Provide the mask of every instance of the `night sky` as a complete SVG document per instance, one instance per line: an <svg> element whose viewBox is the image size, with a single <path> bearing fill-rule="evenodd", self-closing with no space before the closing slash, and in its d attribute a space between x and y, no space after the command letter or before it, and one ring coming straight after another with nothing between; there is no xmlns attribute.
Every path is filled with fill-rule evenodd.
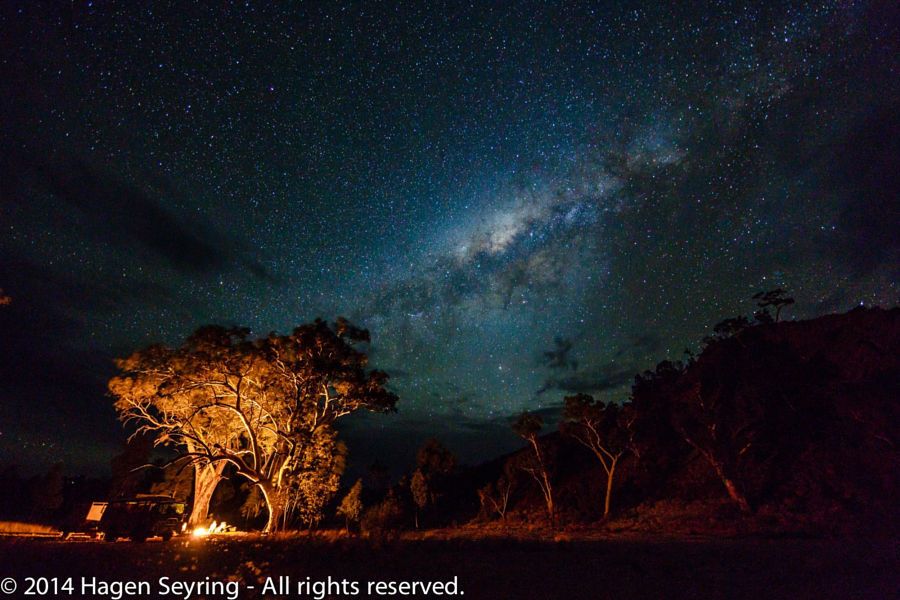
<svg viewBox="0 0 900 600"><path fill-rule="evenodd" d="M8 2L0 10L0 286L14 301L0 310L0 461L36 468L61 459L70 472L103 473L126 437L104 392L114 358L156 341L175 344L203 323L241 323L261 335L322 317L345 316L372 331L371 363L390 372L400 413L352 418L344 431L355 459L403 468L416 446L433 434L470 463L517 446L508 421L518 410L539 408L552 417L566 394L586 391L610 400L626 400L634 374L697 346L717 320L753 310L752 293L783 286L798 300L785 316L798 319L865 305L896 305L900 278L900 90L897 4L844 1L812 3L544 2L378 4L333 2L274 7L262 2L195 3Z"/></svg>

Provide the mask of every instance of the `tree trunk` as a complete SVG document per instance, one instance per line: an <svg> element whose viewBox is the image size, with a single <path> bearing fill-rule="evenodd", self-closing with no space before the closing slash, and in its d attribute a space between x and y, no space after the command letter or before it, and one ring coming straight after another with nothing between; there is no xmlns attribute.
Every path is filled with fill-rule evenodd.
<svg viewBox="0 0 900 600"><path fill-rule="evenodd" d="M543 487L550 525L551 527L555 527L555 508L552 488L548 476L544 472L543 479L544 482Z"/></svg>
<svg viewBox="0 0 900 600"><path fill-rule="evenodd" d="M547 506L549 521L551 527L555 527L555 508L553 499L552 492L547 495Z"/></svg>
<svg viewBox="0 0 900 600"><path fill-rule="evenodd" d="M607 518L610 510L612 490L613 483L616 465L617 460L613 460L610 468L607 474L607 481L604 504L603 519Z"/></svg>
<svg viewBox="0 0 900 600"><path fill-rule="evenodd" d="M225 465L224 460L215 465L207 463L194 465L194 481L192 507L188 523L188 528L193 529L204 524L208 517L210 501L219 482Z"/></svg>
<svg viewBox="0 0 900 600"><path fill-rule="evenodd" d="M750 504L746 497L741 491L736 483L726 472L725 466L724 462L715 457L712 452L706 450L693 441L690 436L685 435L682 431L682 437L704 457L713 468L725 487L728 494L731 499L738 504L742 512L747 513L751 512Z"/></svg>
<svg viewBox="0 0 900 600"><path fill-rule="evenodd" d="M723 476L722 479L730 498L735 501L743 512L747 513L751 512L750 504L744 495L739 490L732 480Z"/></svg>
<svg viewBox="0 0 900 600"><path fill-rule="evenodd" d="M268 515L267 522L263 530L264 533L270 533L277 530L282 515L284 511L279 499L279 495L274 485L269 482L258 482L257 484L262 492L265 500L268 511Z"/></svg>
<svg viewBox="0 0 900 600"><path fill-rule="evenodd" d="M539 473L531 473L540 486L544 496L547 508L549 521L551 528L555 527L555 510L552 487L551 485L548 471L543 459L538 442L536 437L532 436L529 440L534 450Z"/></svg>
<svg viewBox="0 0 900 600"><path fill-rule="evenodd" d="M720 479L723 483L730 498L738 504L742 512L747 513L751 513L751 508L749 502L744 494L740 490L736 483L726 474L722 465L715 461L714 467Z"/></svg>

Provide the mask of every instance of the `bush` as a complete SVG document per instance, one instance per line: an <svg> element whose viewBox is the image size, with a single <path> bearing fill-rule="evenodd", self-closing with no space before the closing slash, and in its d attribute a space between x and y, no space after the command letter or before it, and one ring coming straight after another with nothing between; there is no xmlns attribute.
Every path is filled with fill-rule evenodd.
<svg viewBox="0 0 900 600"><path fill-rule="evenodd" d="M378 541L383 541L391 539L395 539L399 536L403 515L402 509L399 501L394 495L390 494L381 502L371 507L364 512L360 525L362 534L366 537Z"/></svg>

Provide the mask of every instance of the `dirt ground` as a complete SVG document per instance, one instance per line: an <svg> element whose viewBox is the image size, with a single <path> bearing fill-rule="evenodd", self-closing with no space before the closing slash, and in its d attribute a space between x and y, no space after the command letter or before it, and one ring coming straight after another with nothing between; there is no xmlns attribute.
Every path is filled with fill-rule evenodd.
<svg viewBox="0 0 900 600"><path fill-rule="evenodd" d="M82 597L81 579L96 577L98 581L149 581L151 595L121 597L185 598L183 591L160 594L159 577L182 581L239 581L239 598L439 597L435 595L379 595L367 593L368 581L449 581L457 577L457 594L468 600L486 599L719 598L900 598L900 543L893 541L782 539L702 540L619 540L540 542L497 540L403 540L376 546L358 539L328 540L298 538L225 537L198 539L176 539L167 543L151 540L144 544L0 539L0 579L13 577L19 588L11 597L21 597L28 577L73 578L75 591L42 597ZM298 590L298 582L326 580L329 576L335 581L357 582L359 593L327 594ZM287 593L262 594L267 577L290 577ZM190 598L229 598L225 588L204 594L191 593ZM109 593L93 597L114 597Z"/></svg>

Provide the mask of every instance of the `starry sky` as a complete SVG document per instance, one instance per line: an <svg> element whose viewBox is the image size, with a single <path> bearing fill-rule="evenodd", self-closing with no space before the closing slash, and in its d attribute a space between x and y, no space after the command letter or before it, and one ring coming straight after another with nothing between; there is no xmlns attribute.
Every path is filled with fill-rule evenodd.
<svg viewBox="0 0 900 600"><path fill-rule="evenodd" d="M896 305L900 270L900 131L899 18L896 3L842 2L519 2L381 3L3 2L0 8L0 286L14 301L0 310L0 462L38 466L62 459L70 471L103 473L126 437L104 392L114 358L156 341L175 344L203 323L245 324L261 335L322 317L345 316L372 331L371 362L391 373L399 414L353 417L343 427L355 460L403 464L426 437L436 436L469 463L517 446L508 423L522 409L539 410L552 422L565 395L585 391L614 402L626 399L634 374L697 346L716 321L753 310L754 292L784 286L798 301L785 316L803 318L865 305Z"/></svg>

